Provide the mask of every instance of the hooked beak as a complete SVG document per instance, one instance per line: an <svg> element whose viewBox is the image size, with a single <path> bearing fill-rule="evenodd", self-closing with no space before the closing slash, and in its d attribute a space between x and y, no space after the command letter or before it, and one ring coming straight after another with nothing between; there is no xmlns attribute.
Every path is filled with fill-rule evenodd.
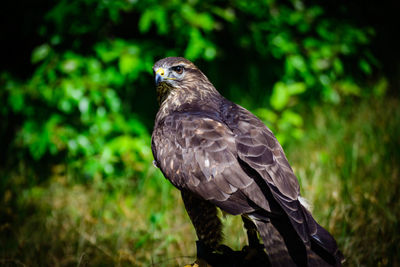
<svg viewBox="0 0 400 267"><path fill-rule="evenodd" d="M163 68L158 68L155 73L155 81L156 85L157 85L164 80L163 76L165 75L165 72Z"/></svg>

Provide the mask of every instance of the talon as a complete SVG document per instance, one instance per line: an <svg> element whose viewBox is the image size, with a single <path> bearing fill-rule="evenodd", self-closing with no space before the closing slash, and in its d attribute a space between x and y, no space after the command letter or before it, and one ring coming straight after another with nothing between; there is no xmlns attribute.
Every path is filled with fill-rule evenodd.
<svg viewBox="0 0 400 267"><path fill-rule="evenodd" d="M242 250L242 255L244 262L252 265L253 267L254 265L258 266L263 263L269 262L268 257L264 250L264 248L260 243L260 245L256 247L248 246L244 246Z"/></svg>
<svg viewBox="0 0 400 267"><path fill-rule="evenodd" d="M218 246L216 250L216 252L224 255L228 255L234 253L234 251L229 247L223 244L222 244Z"/></svg>
<svg viewBox="0 0 400 267"><path fill-rule="evenodd" d="M193 267L211 267L204 259L198 258L197 259L193 265Z"/></svg>
<svg viewBox="0 0 400 267"><path fill-rule="evenodd" d="M188 264L183 267L211 267L205 260L201 259L198 258L193 264Z"/></svg>

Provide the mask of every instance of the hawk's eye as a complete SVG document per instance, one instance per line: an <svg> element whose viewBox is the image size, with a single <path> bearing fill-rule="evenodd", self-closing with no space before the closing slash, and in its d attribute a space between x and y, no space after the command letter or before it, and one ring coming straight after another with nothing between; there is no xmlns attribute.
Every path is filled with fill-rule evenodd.
<svg viewBox="0 0 400 267"><path fill-rule="evenodd" d="M172 70L176 72L178 74L182 74L184 69L184 67L179 65L180 66L176 66L172 67Z"/></svg>

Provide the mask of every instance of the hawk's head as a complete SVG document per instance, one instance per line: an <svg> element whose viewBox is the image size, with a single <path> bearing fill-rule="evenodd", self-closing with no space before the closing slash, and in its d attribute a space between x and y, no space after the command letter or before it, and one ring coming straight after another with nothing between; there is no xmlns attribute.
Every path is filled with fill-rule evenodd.
<svg viewBox="0 0 400 267"><path fill-rule="evenodd" d="M167 57L156 62L153 67L153 73L154 73L157 90L157 98L160 105L163 102L171 92L178 92L180 91L191 94L196 93L206 85L209 87L214 88L213 87L206 77L193 63L186 59L181 57Z"/></svg>

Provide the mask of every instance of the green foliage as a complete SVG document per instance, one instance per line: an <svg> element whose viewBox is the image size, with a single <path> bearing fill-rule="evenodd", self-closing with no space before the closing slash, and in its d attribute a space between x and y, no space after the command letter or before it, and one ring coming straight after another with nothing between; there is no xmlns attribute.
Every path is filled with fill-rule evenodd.
<svg viewBox="0 0 400 267"><path fill-rule="evenodd" d="M357 28L347 22L343 22L338 19L327 16L323 6L315 5L307 6L303 1L293 1L288 5L278 3L274 1L269 1L264 4L259 3L253 7L245 2L239 2L239 10L248 14L253 15L255 19L249 21L250 28L249 36L243 36L241 42L243 47L248 46L252 43L258 54L266 58L273 57L281 64L277 69L280 75L272 87L272 93L269 101L273 111L278 112L279 120L269 121L280 134L279 139L283 144L287 138L297 138L301 136L302 123L296 123L280 113L283 109L292 109L294 115L299 96L303 100L340 104L342 96L350 96L371 95L372 90L364 85L365 90L361 92L360 82L353 79L355 65L367 75L372 74L372 68L376 66L376 61L371 54L368 47L369 41L374 35L373 28ZM355 60L349 62L349 58Z"/></svg>
<svg viewBox="0 0 400 267"><path fill-rule="evenodd" d="M296 109L302 96L308 95L311 100L319 101L323 100L338 103L342 95L358 95L362 93L357 81L353 79L352 72L346 70L352 67L343 60L356 56L354 62L367 75L372 73L374 62L367 45L374 31L358 28L325 15L324 7L316 5L306 6L301 0L279 5L274 1L248 3L241 1L234 2L233 6L221 6L191 2L167 1L163 3L126 1L101 2L88 0L61 1L49 10L40 29L44 42L33 50L31 60L36 66L35 71L30 79L22 83L3 75L7 98L5 109L23 117L20 129L16 134L15 142L16 148L26 148L34 160L39 160L46 155L65 155L73 166L90 176L97 174L113 174L118 169L123 173L132 172L132 159L149 163L151 155L138 145L149 141L148 130L135 114L134 104L141 100L135 99L135 91L152 88L148 82L143 83L143 77L148 77L155 59L168 55L182 55L192 60L202 59L211 60L222 54L227 44L218 42L218 35L223 31L236 30L229 45L245 50L254 49L253 53L265 61L275 58L278 64L272 70L280 74L263 84L256 83L252 85L270 101L258 109L266 109L277 114L274 118L261 116L279 133L279 139L284 143L287 138L301 138L303 122ZM112 32L105 26L122 27L127 15L139 18L137 25L129 25L129 31L137 33L131 38L109 37ZM247 29L237 31L243 17L247 17ZM252 69L253 75L262 77L264 69ZM129 158L120 169L114 166L122 159ZM163 40L157 43L151 40L156 34ZM119 145L127 145L123 152L114 149ZM70 44L66 50L62 44ZM121 153L129 155L125 158ZM257 112L261 115L267 112Z"/></svg>
<svg viewBox="0 0 400 267"><path fill-rule="evenodd" d="M99 43L96 47L97 57L91 56L86 57L69 51L59 54L49 51L46 60L38 67L31 80L23 85L10 81L6 81L6 92L8 96L8 103L14 113L22 115L24 119L20 129L16 135L15 144L18 148L27 148L30 154L34 160L39 160L47 154L54 155L64 155L73 168L85 175L92 177L97 174L108 175L126 175L130 176L136 172L143 172L152 158L148 145L149 137L147 129L137 117L124 113L122 109L121 98L117 90L146 70L146 64L141 63L142 70L134 66L140 60L136 57L139 49L120 40L108 44ZM44 60L42 48L35 49L33 58L40 58ZM114 56L106 52L108 46L114 46ZM118 168L115 164L122 164Z"/></svg>

